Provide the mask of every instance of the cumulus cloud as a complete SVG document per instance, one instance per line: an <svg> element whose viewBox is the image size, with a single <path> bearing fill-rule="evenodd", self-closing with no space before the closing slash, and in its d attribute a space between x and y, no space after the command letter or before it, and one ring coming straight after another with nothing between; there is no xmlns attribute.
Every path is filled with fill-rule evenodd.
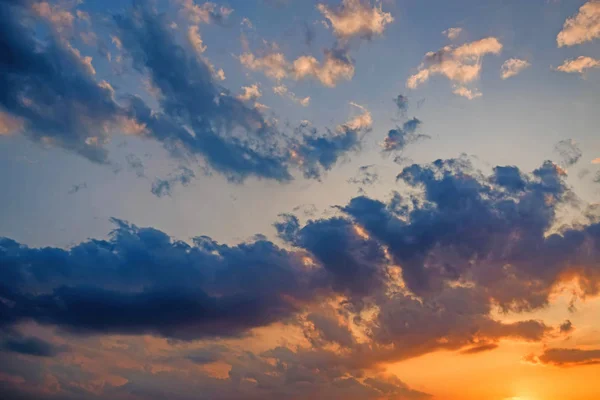
<svg viewBox="0 0 600 400"><path fill-rule="evenodd" d="M591 57L585 56L580 56L575 59L568 59L563 62L564 63L555 69L558 71L569 73L575 73L584 74L587 70L595 68L600 68L600 60L595 59Z"/></svg>
<svg viewBox="0 0 600 400"><path fill-rule="evenodd" d="M556 40L559 47L577 45L600 38L600 2L596 0L591 0L581 6L577 14L573 17L567 18L562 29L557 36Z"/></svg>
<svg viewBox="0 0 600 400"><path fill-rule="evenodd" d="M450 28L442 32L442 34L448 38L448 39L453 40L457 39L459 37L463 30L463 28L459 27L452 27L454 28Z"/></svg>
<svg viewBox="0 0 600 400"><path fill-rule="evenodd" d="M446 77L456 85L455 93L463 96L472 98L477 97L477 92L467 89L464 85L475 81L479 78L482 67L482 58L488 54L499 54L503 46L496 37L489 37L477 41L466 43L458 47L450 46L446 46L436 52L428 52L417 73L409 77L406 84L408 88L414 89L434 75L442 75Z"/></svg>
<svg viewBox="0 0 600 400"><path fill-rule="evenodd" d="M511 77L515 76L525 69L532 65L528 61L516 58L512 58L505 61L501 67L501 75L502 79L507 79Z"/></svg>
<svg viewBox="0 0 600 400"><path fill-rule="evenodd" d="M553 289L567 277L578 283L583 296L600 294L600 227L595 220L553 232L557 209L569 203L571 194L557 165L547 161L530 174L511 166L497 166L489 175L475 169L467 159L452 159L405 167L398 176L399 182L412 188L406 195L396 193L386 202L363 196L352 198L335 216L318 218L303 223L294 215L283 215L274 227L286 246L281 247L261 236L236 244L225 245L203 235L184 243L152 228L142 228L114 219L115 228L107 239L89 239L66 249L54 247L32 248L7 238L0 239L0 332L18 329L24 321L58 328L74 342L88 340L76 349L89 349L91 336L113 341L115 333L135 336L119 338L117 353L134 357L133 345L145 334L179 340L161 345L188 364L165 364L165 350L151 364L168 374L152 373L152 379L142 379L152 346L142 344L144 351L134 371L118 368L125 380L133 378L135 388L153 397L175 384L175 397L196 392L200 386L215 399L264 399L322 394L334 399L378 399L388 394L413 399L428 397L397 380L375 375L368 368L440 350L458 351L467 354L494 350L503 339L539 342L560 332L569 333L573 326L566 322L555 328L533 319L496 320L495 306L515 312L545 308ZM210 347L210 338L241 338L258 327L268 326L283 321L287 329L294 329L309 345L277 345L265 351L239 350L239 346ZM357 133L348 129L325 139L315 136L301 140L314 163L326 168L345 146L352 146ZM578 365L597 361L597 354L589 350L549 350L535 359L558 365ZM199 370L193 383L174 372L218 362L227 365L228 374L217 379ZM53 353L23 340L28 345L9 346L41 355ZM122 384L100 394L130 393L132 386ZM101 356L103 352L91 351L90 360ZM12 363L0 362L2 372ZM194 339L204 339L193 349Z"/></svg>
<svg viewBox="0 0 600 400"><path fill-rule="evenodd" d="M382 34L386 26L394 20L391 14L382 10L381 4L372 6L370 0L343 0L338 8L333 9L324 4L318 4L317 8L330 23L335 35L341 39L347 39L353 37L360 37L369 39L374 36Z"/></svg>

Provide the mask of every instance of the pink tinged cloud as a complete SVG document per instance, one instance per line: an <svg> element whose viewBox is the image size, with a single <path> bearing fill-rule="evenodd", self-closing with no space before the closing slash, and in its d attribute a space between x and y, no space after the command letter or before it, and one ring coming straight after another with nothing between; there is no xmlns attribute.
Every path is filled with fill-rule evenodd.
<svg viewBox="0 0 600 400"><path fill-rule="evenodd" d="M531 66L529 62L525 60L513 58L506 60L503 64L501 68L501 79L507 79L511 77L515 76L525 69Z"/></svg>
<svg viewBox="0 0 600 400"><path fill-rule="evenodd" d="M357 36L367 38L382 34L386 26L394 20L391 14L382 10L381 4L373 6L372 7L369 0L343 0L339 8L333 9L324 4L318 4L317 8L329 22L337 38L346 39Z"/></svg>
<svg viewBox="0 0 600 400"><path fill-rule="evenodd" d="M557 43L558 47L578 45L595 39L600 38L600 1L596 0L590 0L581 7L576 15L566 20L561 31L557 36Z"/></svg>
<svg viewBox="0 0 600 400"><path fill-rule="evenodd" d="M556 68L557 71L568 73L577 73L581 74L585 73L588 69L600 68L600 60L591 57L585 56L579 56L578 58L565 60L562 65Z"/></svg>
<svg viewBox="0 0 600 400"><path fill-rule="evenodd" d="M483 39L467 43L457 47L453 46L446 46L436 52L428 52L420 66L418 72L408 78L406 85L409 89L414 89L429 79L432 75L442 75L446 77L455 84L454 93L468 98L479 97L481 94L475 89L469 89L463 86L479 79L482 67L482 57L488 54L499 54L504 47L496 37L489 37Z"/></svg>

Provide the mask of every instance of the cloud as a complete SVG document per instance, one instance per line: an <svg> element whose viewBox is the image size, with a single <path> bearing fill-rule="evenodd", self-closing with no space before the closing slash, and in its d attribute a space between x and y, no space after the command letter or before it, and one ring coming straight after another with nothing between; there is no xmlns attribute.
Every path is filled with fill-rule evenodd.
<svg viewBox="0 0 600 400"><path fill-rule="evenodd" d="M274 227L286 246L279 246L262 236L236 244L224 245L206 236L197 236L188 244L153 228L142 228L114 219L115 228L107 239L89 239L66 249L51 247L31 248L8 238L0 239L0 326L3 332L23 326L23 321L58 328L80 352L90 348L92 337L114 340L114 334L136 335L121 339L145 348L135 368L118 370L131 385L122 387L128 393L134 389L153 395L177 386L175 398L181 393L197 393L198 386L215 399L287 398L317 393L333 399L377 399L390 394L416 399L428 397L396 380L374 375L371 367L444 349L470 354L492 349L505 339L538 342L573 329L568 321L555 328L533 319L496 320L496 306L509 313L545 308L552 292L565 278L578 283L582 297L600 294L600 225L594 220L556 230L557 213L573 196L558 166L548 161L529 174L511 166L497 166L489 175L475 169L466 157L406 166L398 176L399 183L411 189L384 202L364 196L355 197L330 217L314 218L302 224L296 215L283 215ZM279 322L311 345L279 345L260 352L221 341L219 348L210 347L210 338L242 338ZM347 129L325 140L304 131L315 143L307 152L320 157L305 159L325 169L346 142L352 143L358 132ZM160 359L150 358L143 334L168 338L164 345L176 353L180 363L168 364L168 373L152 373L150 380L145 364L164 367L164 351ZM548 352L538 358L543 362L572 366L597 361L595 352ZM222 378L210 377L201 367L224 362L229 372ZM192 362L199 368L193 383L174 372L188 371ZM136 351L119 349L118 354L132 356ZM95 360L102 353L93 351L88 357ZM68 367L69 358L61 359L61 366Z"/></svg>
<svg viewBox="0 0 600 400"><path fill-rule="evenodd" d="M383 143L383 152L401 151L405 149L407 145L417 142L424 139L429 139L430 136L423 134L417 134L416 131L423 122L416 118L412 118L403 124L402 128L398 127L389 131Z"/></svg>
<svg viewBox="0 0 600 400"><path fill-rule="evenodd" d="M80 191L80 190L87 189L87 183L82 183L73 185L69 191L68 190L68 194L74 194Z"/></svg>
<svg viewBox="0 0 600 400"><path fill-rule="evenodd" d="M243 101L254 101L261 97L263 95L262 94L257 84L255 84L248 86L244 86L242 87L243 93L237 96L237 98Z"/></svg>
<svg viewBox="0 0 600 400"><path fill-rule="evenodd" d="M145 176L145 167L141 159L135 155L131 153L126 156L126 162L130 170L135 172L136 176L139 178L141 178Z"/></svg>
<svg viewBox="0 0 600 400"><path fill-rule="evenodd" d="M564 63L555 69L558 71L569 73L577 73L581 74L585 73L589 69L596 68L600 68L600 60L595 59L587 56L580 56L575 59L568 59L563 62Z"/></svg>
<svg viewBox="0 0 600 400"><path fill-rule="evenodd" d="M72 29L75 17L69 10L65 9L59 4L53 5L45 1L31 2L31 9L36 16L43 18L50 22L52 26L57 32L62 33Z"/></svg>
<svg viewBox="0 0 600 400"><path fill-rule="evenodd" d="M374 36L382 34L386 26L394 20L391 14L382 10L381 5L371 6L370 0L342 0L341 4L337 9L333 9L324 4L318 4L317 8L330 23L336 36L341 39L348 39L352 37L360 37L369 39Z"/></svg>
<svg viewBox="0 0 600 400"><path fill-rule="evenodd" d="M282 97L288 97L288 98L306 108L310 103L310 97L308 96L303 98L299 98L284 85L282 84L273 87L273 92L278 95Z"/></svg>
<svg viewBox="0 0 600 400"><path fill-rule="evenodd" d="M456 86L455 93L470 98L478 97L476 92L467 89L464 85L476 81L480 76L482 65L482 58L488 54L499 54L503 46L496 37L489 37L477 41L466 43L458 47L450 46L446 46L436 52L428 52L417 73L409 77L406 84L408 88L414 89L434 75L443 75L453 82Z"/></svg>
<svg viewBox="0 0 600 400"><path fill-rule="evenodd" d="M200 55L206 51L206 47L204 44L199 32L199 27L196 25L189 27L188 32L188 40L194 49L197 54Z"/></svg>
<svg viewBox="0 0 600 400"><path fill-rule="evenodd" d="M18 335L12 335L0 343L0 349L5 351L38 357L52 357L59 353L67 350L66 346L56 346L50 343L36 337L25 337Z"/></svg>
<svg viewBox="0 0 600 400"><path fill-rule="evenodd" d="M458 27L452 27L454 28L450 28L442 32L442 34L448 38L448 39L453 40L457 39L460 34L462 33L463 29L464 28Z"/></svg>
<svg viewBox="0 0 600 400"><path fill-rule="evenodd" d="M484 344L472 347L461 351L461 354L471 355L472 354L477 354L488 351L495 350L498 346L498 345L494 343L490 343L488 344Z"/></svg>
<svg viewBox="0 0 600 400"><path fill-rule="evenodd" d="M337 126L335 132L327 131L327 135L320 135L316 129L311 128L309 124L303 123L296 130L294 136L300 138L290 151L290 156L300 168L306 178L320 179L324 171L330 170L338 161L343 156L350 152L360 150L362 136L371 131L372 121L372 117L369 111L364 107L354 103L349 103L364 111L363 113L351 118L346 122Z"/></svg>
<svg viewBox="0 0 600 400"><path fill-rule="evenodd" d="M283 54L279 52L269 52L261 56L256 56L251 53L244 53L239 58L241 63L247 68L254 71L261 71L268 77L280 81L285 78L291 78L295 80L299 80L311 77L315 79L327 87L335 87L340 80L351 80L354 74L354 63L345 50L339 49L325 50L325 57L322 63L312 56L300 56L291 63L287 60Z"/></svg>
<svg viewBox="0 0 600 400"><path fill-rule="evenodd" d="M285 182L293 179L289 168L296 162L290 158L290 145L298 146L297 140L292 141L262 116L258 107L249 107L241 100L231 96L218 84L219 72L206 60L196 54L188 54L177 41L168 21L149 7L138 3L125 13L114 17L117 31L112 34L115 43L138 72L147 77L149 83L155 90L158 108L152 109L139 97L117 92L108 81L96 82L90 57L84 56L61 37L51 36L44 45L33 36L35 32L20 23L31 11L20 2L2 2L0 6L5 20L0 25L8 50L17 57L9 63L0 64L0 83L5 89L5 94L0 101L1 130L4 135L16 131L36 141L68 149L98 163L109 164L106 145L114 133L133 134L162 143L175 159L192 160L200 157L209 168L222 174L230 180L240 182L251 176ZM218 17L209 13L208 17L198 11L196 16L201 23ZM324 79L336 79L335 72L318 69ZM198 39L198 31L191 28L192 39ZM211 6L203 6L202 10L217 10ZM338 60L325 65L334 65Z"/></svg>
<svg viewBox="0 0 600 400"><path fill-rule="evenodd" d="M195 173L190 169L186 167L180 167L177 172L166 179L157 179L153 182L151 190L152 194L158 197L171 196L172 192L173 186L178 183L184 186L188 186L195 177Z"/></svg>
<svg viewBox="0 0 600 400"><path fill-rule="evenodd" d="M258 57L251 53L245 53L240 56L239 59L242 65L247 68L254 71L263 71L266 76L273 79L280 80L288 76L289 64L283 54L278 52L271 52L269 53Z"/></svg>
<svg viewBox="0 0 600 400"><path fill-rule="evenodd" d="M585 365L591 365L600 363L600 350L591 349L593 350L574 349L564 348L553 348L549 349L546 349L540 356L530 355L525 358L534 363L548 364L563 367L569 367Z"/></svg>
<svg viewBox="0 0 600 400"><path fill-rule="evenodd" d="M468 99L471 100L482 96L482 93L476 89L470 89L464 86L463 86L458 85L454 87L453 92L455 94Z"/></svg>
<svg viewBox="0 0 600 400"><path fill-rule="evenodd" d="M600 38L600 3L596 0L591 0L581 6L577 14L573 17L567 18L562 29L557 36L557 41L558 47L578 45L595 39Z"/></svg>
<svg viewBox="0 0 600 400"><path fill-rule="evenodd" d="M350 57L344 50L337 49L325 50L325 58L322 64L315 58L311 56L302 56L295 60L293 64L292 76L296 79L302 79L308 77L312 77L318 80L326 87L333 87L337 85L338 81L343 80L351 80L355 70L353 61Z"/></svg>
<svg viewBox="0 0 600 400"><path fill-rule="evenodd" d="M563 324L560 325L559 329L561 333L568 333L572 332L575 328L574 328L572 323L570 320L566 320Z"/></svg>
<svg viewBox="0 0 600 400"><path fill-rule="evenodd" d="M409 103L409 101L407 97L401 94L400 94L393 100L396 105L401 113L405 113L408 109Z"/></svg>
<svg viewBox="0 0 600 400"><path fill-rule="evenodd" d="M182 14L189 19L189 21L195 24L204 23L211 23L224 24L230 15L234 10L225 6L218 6L214 3L210 2L206 2L201 5L196 4L195 0L179 0L182 7Z"/></svg>
<svg viewBox="0 0 600 400"><path fill-rule="evenodd" d="M357 104L351 101L349 104L361 110L363 114L360 114L352 118L344 124L340 126L338 126L338 130L342 131L347 128L353 130L369 130L371 127L373 122L371 113L364 106Z"/></svg>
<svg viewBox="0 0 600 400"><path fill-rule="evenodd" d="M40 43L33 35L33 31L21 23L32 14L26 2L14 1L0 3L0 34L4 40L5 52L13 55L10 61L6 59L0 63L0 81L4 94L0 100L0 111L9 117L2 118L3 131L19 130L31 140L55 145L77 153L97 163L107 163L107 153L103 146L108 137L107 132L119 126L121 121L128 113L113 100L111 91L94 80L90 57L84 57L66 41L57 35L50 35L45 43ZM64 27L69 19L43 2L35 3L34 12L47 17L53 23ZM9 125L6 121L17 121Z"/></svg>
<svg viewBox="0 0 600 400"><path fill-rule="evenodd" d="M501 79L507 79L511 77L515 76L525 69L531 66L529 62L525 60L513 58L506 60L503 64L501 68Z"/></svg>
<svg viewBox="0 0 600 400"><path fill-rule="evenodd" d="M565 139L567 140L562 140L555 145L554 151L560 155L561 159L561 165L566 168L570 167L577 163L582 156L583 155L582 151L576 142L572 139Z"/></svg>
<svg viewBox="0 0 600 400"><path fill-rule="evenodd" d="M356 175L352 178L348 179L348 183L357 184L369 186L373 185L379 181L379 174L375 165L366 165L359 167Z"/></svg>

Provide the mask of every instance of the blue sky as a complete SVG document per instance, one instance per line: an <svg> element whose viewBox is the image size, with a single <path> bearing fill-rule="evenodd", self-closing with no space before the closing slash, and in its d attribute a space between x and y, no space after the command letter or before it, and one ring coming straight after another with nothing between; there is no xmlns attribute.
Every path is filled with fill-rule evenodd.
<svg viewBox="0 0 600 400"><path fill-rule="evenodd" d="M470 215L480 215L549 251L558 247L568 261L543 274L544 258L514 254L515 269L521 267L540 297L533 299L519 291L510 302L494 291L513 282L481 266L483 272L444 272L428 281L445 302L445 290L482 285L486 294L462 294L475 303L482 295L490 305L515 313L540 311L567 276L580 278L581 299L598 295L597 208L600 192L600 2L593 0L482 1L478 0L322 0L142 1L0 0L2 47L6 49L0 57L0 80L6 91L0 99L0 238L0 259L20 274L35 264L26 250L14 255L9 244L69 252L68 261L40 261L51 278L33 283L24 278L15 287L30 294L99 281L97 290L119 289L129 275L136 286L176 291L185 268L172 272L173 286L169 289L136 276L138 259L127 252L130 234L146 244L143 227L161 244L168 237L174 248L160 255L167 269L178 250L175 239L191 243L195 237L208 236L215 241L205 247L200 264L221 251L222 261L248 250L250 259L263 251L262 240L290 254L281 268L293 276L300 253L317 260L331 277L308 286L282 287L264 302L288 295L304 305L293 312L277 302L251 323L235 321L224 335L260 334L255 329L274 329L266 336L288 338L274 326L298 315L315 326L330 317L331 310L315 309L316 292L332 290L326 301L354 304L345 315L347 327L360 298L379 312L392 305L378 302L392 284L373 271L391 254L400 265L408 292L427 301L433 294L422 290L414 258L395 246L413 246L393 235L411 235L375 225L373 210L381 205L410 232L435 228L422 222L423 213L457 206L452 199L477 188L477 199L486 207L448 211L447 220L474 231L454 233L477 249L469 260L460 250L435 250L450 245L443 239L419 253L424 268L437 257L468 265L484 251L476 239L488 230L504 236L506 230L484 225L473 227ZM45 319L28 313L0 325L0 333L12 344L31 333L52 343L60 330L96 329L53 314ZM124 275L105 275L95 269L76 279L56 271L90 267L72 250L99 240L110 241ZM180 340L180 329L201 329L187 326L148 328L141 326L108 328L107 335L134 335ZM491 349L507 337L546 345L542 336L503 320L515 333L487 333L485 346ZM360 230L369 260L355 260L350 239L339 242L326 235L346 229L346 224ZM202 289L229 295L240 289L220 281ZM393 363L414 356L399 350L395 359L372 354L373 363ZM589 252L572 247L569 235L589 237ZM436 389L424 387L398 395L417 398ZM512 201L523 219L519 222L504 208ZM423 355L438 350L428 342L422 342ZM458 340L447 348L464 351L465 342ZM374 341L397 343L380 332ZM363 272L365 289L353 287ZM230 342L216 340L209 344L230 348ZM272 284L276 288L282 278L273 271ZM261 262L278 264L269 252ZM551 232L561 235L556 243L546 239ZM0 376L16 377L20 372L0 371ZM171 280L162 272L148 279ZM328 347L308 339L317 351ZM213 360L235 367L227 357ZM45 372L57 377L54 363ZM149 385L145 375L135 385ZM249 273L231 261L233 270ZM582 392L581 400L597 392ZM133 383L133 375L121 378Z"/></svg>

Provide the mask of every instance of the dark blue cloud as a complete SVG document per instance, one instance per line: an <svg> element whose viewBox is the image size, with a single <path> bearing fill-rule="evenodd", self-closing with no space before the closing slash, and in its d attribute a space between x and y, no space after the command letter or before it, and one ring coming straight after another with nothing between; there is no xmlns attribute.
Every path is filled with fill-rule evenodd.
<svg viewBox="0 0 600 400"><path fill-rule="evenodd" d="M389 131L388 134L384 140L384 152L401 151L405 149L407 145L417 142L424 139L430 139L430 136L423 134L417 134L416 131L423 122L416 118L412 118L403 124L402 128L398 127Z"/></svg>
<svg viewBox="0 0 600 400"><path fill-rule="evenodd" d="M171 195L173 186L178 183L186 187L192 180L195 176L195 173L190 169L186 167L180 167L176 173L169 177L165 179L157 179L153 182L151 191L155 196L160 197L167 195L167 197Z"/></svg>
<svg viewBox="0 0 600 400"><path fill-rule="evenodd" d="M562 140L555 145L554 150L560 157L561 164L565 167L569 167L577 163L582 156L583 152L578 145L573 139L566 139Z"/></svg>
<svg viewBox="0 0 600 400"><path fill-rule="evenodd" d="M282 222L274 224L280 237L298 247L305 249L313 255L328 273L327 279L331 279L334 290L347 294L351 297L367 296L384 287L386 275L386 265L384 251L380 244L375 241L361 236L350 220L342 218L334 218L310 221L300 229L298 221L294 216L285 215Z"/></svg>
<svg viewBox="0 0 600 400"><path fill-rule="evenodd" d="M174 157L187 160L199 157L212 169L224 175L231 181L242 182L250 176L284 182L292 180L291 169L299 166L306 177L317 178L336 163L340 156L359 147L358 132L347 130L338 135L328 131L326 135L307 135L299 140L293 139L266 120L257 108L251 108L232 95L215 81L213 67L180 44L166 17L142 2L135 2L131 9L115 17L116 35L122 43L124 53L138 72L148 76L153 87L157 88L159 109L154 111L140 98L124 93L117 94L108 82L97 82L90 63L65 39L51 29L47 39L39 40L40 31L24 23L23 19L36 19L31 13L29 1L4 1L0 2L0 51L0 86L4 87L0 100L0 109L19 121L21 132L31 139L74 151L95 162L108 164L108 155L105 145L113 132L144 131L144 137L156 140L164 145ZM342 51L332 51L331 56L342 62L350 62ZM209 17L217 22L223 19L214 9ZM292 156L292 147L302 155L302 162ZM135 167L136 173L142 174L139 165Z"/></svg>
<svg viewBox="0 0 600 400"><path fill-rule="evenodd" d="M125 118L126 114L113 99L111 90L98 84L77 51L72 48L69 43L51 31L45 41L41 41L36 38L34 28L22 22L30 16L28 11L30 2L25 0L3 1L0 4L0 85L2 89L0 96L0 110L22 121L22 133L35 142L47 142L78 153L95 162L102 163L107 162L107 153L103 146L106 135L105 127L110 125L117 126L120 118Z"/></svg>
<svg viewBox="0 0 600 400"><path fill-rule="evenodd" d="M335 133L328 130L326 135L319 135L316 129L307 129L306 125L298 128L297 133L302 133L301 141L296 145L291 157L298 163L306 178L320 179L324 171L328 171L338 162L339 158L351 151L355 151L360 148L361 138L361 130L353 129L347 126L340 126L341 132Z"/></svg>
<svg viewBox="0 0 600 400"><path fill-rule="evenodd" d="M407 97L401 94L400 94L393 100L396 105L401 113L404 114L408 111L409 101Z"/></svg>
<svg viewBox="0 0 600 400"><path fill-rule="evenodd" d="M5 351L34 356L39 357L52 357L59 353L67 350L67 347L63 346L56 346L39 338L33 337L26 337L18 335L14 336L10 336L1 343L1 349Z"/></svg>
<svg viewBox="0 0 600 400"><path fill-rule="evenodd" d="M590 224L584 229L569 229L550 235L546 234L556 221L556 207L569 203L571 196L560 169L549 161L527 176L514 167L497 167L491 177L485 177L463 160L438 160L428 166L414 165L407 167L398 175L398 179L423 191L421 199L393 199L389 204L363 197L354 198L343 210L349 214L375 238L385 244L398 265L402 265L403 277L407 285L413 292L423 294L440 289L447 281L460 281L468 276L487 289L492 297L504 307L517 309L535 307L545 304L552 286L567 269L580 269L580 265L587 265L586 275L595 277L587 290L598 292L597 271L593 271L594 260L598 257L598 225ZM595 243L593 252L582 246L586 242ZM505 286L507 281L511 282L509 291Z"/></svg>

